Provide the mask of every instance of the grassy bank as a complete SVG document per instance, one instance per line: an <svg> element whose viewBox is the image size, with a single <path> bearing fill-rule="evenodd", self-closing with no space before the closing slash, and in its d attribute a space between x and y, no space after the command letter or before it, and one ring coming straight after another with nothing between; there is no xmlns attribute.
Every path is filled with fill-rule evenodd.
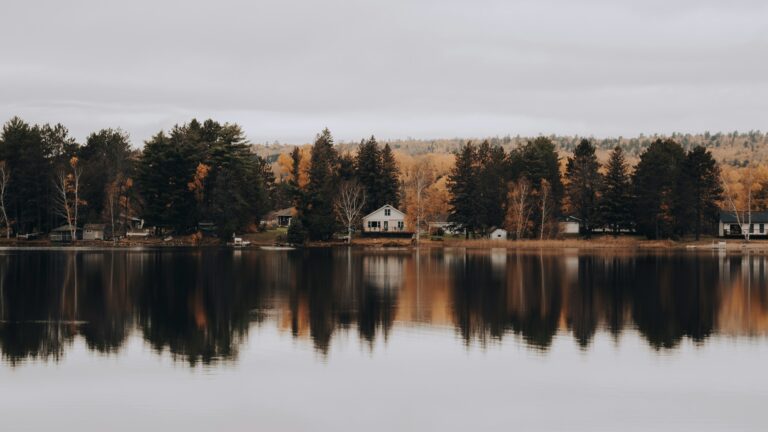
<svg viewBox="0 0 768 432"><path fill-rule="evenodd" d="M617 237L609 236L597 236L590 239L573 238L540 240L531 239L515 240L465 239L461 237L446 237L441 240L425 238L420 241L421 247L484 249L500 248L514 250L560 250L569 249L592 250L704 250L753 251L768 254L768 241L761 240L748 242L738 239L722 239L709 237L699 241L689 240L676 241L670 240L648 240L642 237L628 236ZM108 241L77 241L76 246L84 247L184 247L225 245L218 238L188 235L186 236L173 236L168 239L156 237L141 239L124 239L116 242ZM378 248L406 248L415 246L415 240L398 238L353 238L352 245L357 247ZM286 229L280 229L240 235L251 243L251 247L268 246L284 244ZM0 238L0 247L35 247L68 246L73 245L53 243L45 239L27 241L23 240ZM345 246L346 242L341 239L329 242L311 242L308 247L324 247ZM721 247L719 243L725 241L725 248Z"/></svg>

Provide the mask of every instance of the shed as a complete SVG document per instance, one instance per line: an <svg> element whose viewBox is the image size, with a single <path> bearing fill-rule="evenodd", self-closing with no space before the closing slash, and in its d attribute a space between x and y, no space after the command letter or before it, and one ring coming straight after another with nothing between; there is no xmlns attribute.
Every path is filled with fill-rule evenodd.
<svg viewBox="0 0 768 432"><path fill-rule="evenodd" d="M508 234L507 230L501 228L497 228L493 230L492 230L489 236L490 240L507 240L508 236Z"/></svg>
<svg viewBox="0 0 768 432"><path fill-rule="evenodd" d="M68 243L74 240L82 238L82 229L78 228L75 228L75 239L72 238L72 232L73 230L71 225L63 225L52 230L50 234L49 238L51 242L64 243Z"/></svg>
<svg viewBox="0 0 768 432"><path fill-rule="evenodd" d="M105 236L106 224L85 224L83 230L83 240L104 240Z"/></svg>
<svg viewBox="0 0 768 432"><path fill-rule="evenodd" d="M567 235L579 235L580 231L581 220L573 216L565 216L558 221L558 229L560 234Z"/></svg>

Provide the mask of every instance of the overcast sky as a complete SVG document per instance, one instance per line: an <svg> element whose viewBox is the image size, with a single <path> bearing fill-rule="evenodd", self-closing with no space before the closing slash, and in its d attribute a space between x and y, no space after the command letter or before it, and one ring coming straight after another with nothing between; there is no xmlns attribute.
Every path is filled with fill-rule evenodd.
<svg viewBox="0 0 768 432"><path fill-rule="evenodd" d="M152 134L194 117L241 123L252 141L309 142L322 127L329 127L337 139L354 140L373 134L381 138L559 134L605 135L768 129L768 2L761 0L642 0L428 1L406 0L352 1L289 0L264 1L50 0L3 1L0 11L0 115L2 122L17 114L29 122L62 122L79 140L103 127L123 127L138 147Z"/></svg>

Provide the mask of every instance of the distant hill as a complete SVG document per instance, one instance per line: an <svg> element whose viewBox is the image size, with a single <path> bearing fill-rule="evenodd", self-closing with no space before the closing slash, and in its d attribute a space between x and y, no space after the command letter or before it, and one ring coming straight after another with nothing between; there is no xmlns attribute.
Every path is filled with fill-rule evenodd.
<svg viewBox="0 0 768 432"><path fill-rule="evenodd" d="M640 135L636 137L590 138L602 155L618 145L622 147L630 159L635 159L656 139L669 137L680 143L686 150L701 145L711 150L715 158L723 164L734 166L744 166L748 160L768 160L768 133L757 131L742 132L689 134L675 133L671 135ZM409 155L419 155L433 153L451 153L469 140L478 143L488 139L492 144L501 145L507 152L535 137L507 136L502 137L437 139L431 140L405 139L387 141L393 149ZM272 144L254 144L254 151L272 162L276 161L279 154L290 152L296 145ZM553 140L560 151L565 154L570 153L584 136L561 136L553 135L548 137ZM341 152L354 151L359 143L343 142L336 145Z"/></svg>

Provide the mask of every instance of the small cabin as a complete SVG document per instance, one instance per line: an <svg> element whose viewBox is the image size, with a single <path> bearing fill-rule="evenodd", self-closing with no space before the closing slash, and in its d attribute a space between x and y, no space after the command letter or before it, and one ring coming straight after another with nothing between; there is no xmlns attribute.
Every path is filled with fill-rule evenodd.
<svg viewBox="0 0 768 432"><path fill-rule="evenodd" d="M387 204L362 218L363 232L370 233L397 233L406 232L405 227L405 214L391 205Z"/></svg>
<svg viewBox="0 0 768 432"><path fill-rule="evenodd" d="M104 240L105 236L106 224L85 224L83 228L83 240Z"/></svg>
<svg viewBox="0 0 768 432"><path fill-rule="evenodd" d="M739 211L738 214L732 211L720 211L720 215L718 225L718 237L743 237L748 231L751 238L768 238L768 211L755 211L751 212L743 211Z"/></svg>
<svg viewBox="0 0 768 432"><path fill-rule="evenodd" d="M508 238L508 234L507 230L501 228L497 228L490 232L489 238L492 240L507 240Z"/></svg>
<svg viewBox="0 0 768 432"><path fill-rule="evenodd" d="M71 225L63 225L52 230L49 236L50 242L63 243L68 243L82 238L82 229L78 228L74 228L75 236L73 240L73 229Z"/></svg>
<svg viewBox="0 0 768 432"><path fill-rule="evenodd" d="M573 216L568 216L561 218L558 222L558 230L560 234L565 235L576 235L580 234L580 230L581 220Z"/></svg>
<svg viewBox="0 0 768 432"><path fill-rule="evenodd" d="M294 217L297 213L296 207L290 207L269 212L263 219L262 224L270 228L279 227L289 227Z"/></svg>
<svg viewBox="0 0 768 432"><path fill-rule="evenodd" d="M297 209L293 208L289 208L278 210L275 215L276 219L276 223L278 227L288 227L290 224Z"/></svg>

